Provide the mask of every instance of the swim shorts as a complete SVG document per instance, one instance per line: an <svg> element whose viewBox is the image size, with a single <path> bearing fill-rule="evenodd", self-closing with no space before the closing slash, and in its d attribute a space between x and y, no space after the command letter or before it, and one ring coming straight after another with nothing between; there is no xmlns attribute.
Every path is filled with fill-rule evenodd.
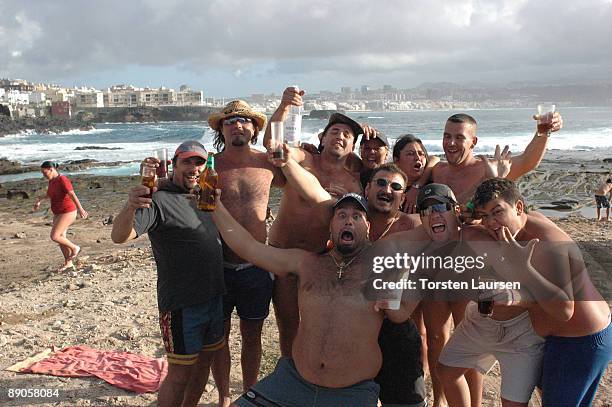
<svg viewBox="0 0 612 407"><path fill-rule="evenodd" d="M579 337L566 337L550 336L546 337L544 352L542 380L542 407L577 407L590 406L595 396L599 382L612 358L612 324L595 334Z"/></svg>
<svg viewBox="0 0 612 407"><path fill-rule="evenodd" d="M379 386L372 380L366 380L345 388L329 388L315 385L305 380L298 372L291 358L281 357L277 363L275 371L257 383L237 400L233 404L244 407L305 407L328 407L332 406L337 407L343 406L358 407L377 407Z"/></svg>
<svg viewBox="0 0 612 407"><path fill-rule="evenodd" d="M225 321L230 318L235 307L239 317L245 320L264 320L268 315L273 289L273 281L270 273L259 268L249 263L242 265L231 265L224 263L224 276L226 288L226 293L223 298L223 313Z"/></svg>
<svg viewBox="0 0 612 407"><path fill-rule="evenodd" d="M532 393L540 378L544 343L544 338L537 335L534 331L527 311L509 320L499 321L479 314L476 303L470 302L467 307L464 320L460 323L441 353L439 359L440 364L452 367L469 368L475 368L485 375L499 360L502 378L501 395L506 400L524 403L529 401Z"/></svg>
<svg viewBox="0 0 612 407"><path fill-rule="evenodd" d="M610 208L610 202L607 196L595 195L596 204L598 209L605 208Z"/></svg>
<svg viewBox="0 0 612 407"><path fill-rule="evenodd" d="M162 337L167 357L169 363L188 365L196 363L200 351L215 351L224 347L224 328L222 308L222 297L218 296L205 303L173 311L160 312L159 318Z"/></svg>

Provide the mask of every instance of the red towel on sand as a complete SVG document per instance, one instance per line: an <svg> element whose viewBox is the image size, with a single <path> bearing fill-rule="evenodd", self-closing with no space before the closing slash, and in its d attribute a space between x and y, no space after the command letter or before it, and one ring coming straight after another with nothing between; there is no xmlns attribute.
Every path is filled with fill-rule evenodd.
<svg viewBox="0 0 612 407"><path fill-rule="evenodd" d="M118 352L98 350L83 346L65 348L49 357L21 370L22 373L31 373L70 377L78 377L95 376L117 387L138 393L153 392L158 390L167 372L167 362L164 358L155 359L127 352Z"/></svg>

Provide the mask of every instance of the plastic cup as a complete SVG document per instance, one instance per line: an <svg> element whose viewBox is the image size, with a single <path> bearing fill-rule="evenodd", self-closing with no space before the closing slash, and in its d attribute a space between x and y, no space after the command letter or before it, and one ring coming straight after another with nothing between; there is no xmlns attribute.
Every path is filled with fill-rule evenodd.
<svg viewBox="0 0 612 407"><path fill-rule="evenodd" d="M272 157L276 159L283 159L284 157L283 151L284 135L284 126L283 122L278 121L276 122L271 122L271 141Z"/></svg>
<svg viewBox="0 0 612 407"><path fill-rule="evenodd" d="M403 284L402 284L405 280L405 278L408 273L404 271L397 273L393 273L395 277L391 279L385 278L383 279L388 282L393 282L397 283L400 287L399 288L387 289L381 292L379 296L379 301L386 301L387 305L382 308L392 310L399 310L403 294Z"/></svg>
<svg viewBox="0 0 612 407"><path fill-rule="evenodd" d="M154 151L153 156L159 160L159 166L156 172L158 178L168 178L168 153L166 148L162 148Z"/></svg>
<svg viewBox="0 0 612 407"><path fill-rule="evenodd" d="M556 109L556 105L551 103L547 103L543 104L539 104L537 107L538 117L537 124L538 130L538 134L544 134L549 135L551 131L552 127L552 120L554 113Z"/></svg>

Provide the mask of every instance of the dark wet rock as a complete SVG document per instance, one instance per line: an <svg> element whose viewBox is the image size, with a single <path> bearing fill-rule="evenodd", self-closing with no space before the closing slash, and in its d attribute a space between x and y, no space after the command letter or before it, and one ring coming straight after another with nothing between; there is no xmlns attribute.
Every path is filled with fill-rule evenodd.
<svg viewBox="0 0 612 407"><path fill-rule="evenodd" d="M29 194L25 191L21 190L8 190L6 194L6 198L10 200L19 198L22 199L28 199L30 198Z"/></svg>
<svg viewBox="0 0 612 407"><path fill-rule="evenodd" d="M555 210L564 211L575 210L580 206L580 202L574 200L568 199L563 199L556 201L552 201L550 205L544 205L539 207L540 209Z"/></svg>
<svg viewBox="0 0 612 407"><path fill-rule="evenodd" d="M605 158L604 157L603 162L608 163L612 163L612 158Z"/></svg>
<svg viewBox="0 0 612 407"><path fill-rule="evenodd" d="M90 130L94 128L93 124L89 121L85 121L81 120L77 117L73 118L47 117L25 118L12 119L6 116L0 115L0 137L10 134L17 134L26 131L32 131L38 134L55 134L77 129L82 130Z"/></svg>
<svg viewBox="0 0 612 407"><path fill-rule="evenodd" d="M76 147L74 150L80 151L81 150L120 150L123 148L117 147L113 147L95 146L78 146L80 147Z"/></svg>

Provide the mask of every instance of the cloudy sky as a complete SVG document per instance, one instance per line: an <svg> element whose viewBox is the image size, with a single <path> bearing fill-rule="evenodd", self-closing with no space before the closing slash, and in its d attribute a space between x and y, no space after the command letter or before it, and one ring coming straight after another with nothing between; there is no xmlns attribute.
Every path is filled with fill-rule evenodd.
<svg viewBox="0 0 612 407"><path fill-rule="evenodd" d="M377 87L388 84L400 87L413 87L425 82L442 82L503 84L514 81L543 81L552 83L612 81L612 0L336 0L332 1L256 0L110 0L102 1L64 0L58 1L0 0L0 77L21 78L37 82L51 82L69 86L89 85L102 88L121 83L155 87L163 85L176 88L184 83L201 90L208 96L223 97L275 92L280 94L285 86L296 83L306 90L338 89L342 86L358 87L364 84Z"/></svg>

